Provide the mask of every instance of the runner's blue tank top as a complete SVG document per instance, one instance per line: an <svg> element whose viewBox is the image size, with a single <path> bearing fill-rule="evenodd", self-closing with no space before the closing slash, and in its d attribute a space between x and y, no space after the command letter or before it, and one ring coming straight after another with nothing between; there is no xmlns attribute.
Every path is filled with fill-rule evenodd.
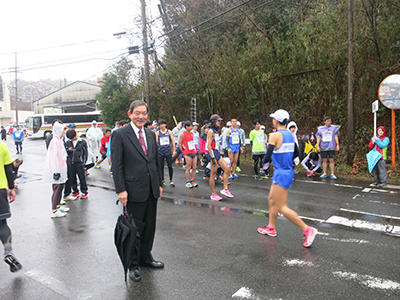
<svg viewBox="0 0 400 300"><path fill-rule="evenodd" d="M170 141L169 130L167 129L166 133L163 134L160 129L159 134L159 142L158 140L159 147L159 151L160 155L167 155L171 154L171 148Z"/></svg>
<svg viewBox="0 0 400 300"><path fill-rule="evenodd" d="M232 126L230 129L231 130L231 134L229 138L229 144L230 148L234 154L239 152L239 144L240 138L239 133L240 135L239 128L235 128L237 129L235 130L234 131Z"/></svg>
<svg viewBox="0 0 400 300"><path fill-rule="evenodd" d="M282 134L283 138L281 146L273 151L272 158L274 169L273 180L272 184L277 184L288 190L291 185L294 177L293 166L293 156L295 145L292 132L288 130L281 129L277 131Z"/></svg>

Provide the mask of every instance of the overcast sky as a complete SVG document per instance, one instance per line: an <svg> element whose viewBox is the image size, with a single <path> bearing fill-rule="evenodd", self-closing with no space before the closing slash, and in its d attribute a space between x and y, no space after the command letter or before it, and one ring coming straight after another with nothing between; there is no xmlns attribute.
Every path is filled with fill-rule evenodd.
<svg viewBox="0 0 400 300"><path fill-rule="evenodd" d="M15 79L15 52L17 52L17 63L19 71L18 78L29 80L36 80L49 78L56 79L62 79L66 78L68 82L79 80L94 80L102 75L103 71L117 61L130 45L141 45L141 17L140 0L77 0L61 1L39 0L14 0L12 1L2 1L0 12L0 74L5 81L11 81ZM148 11L148 21L159 17L156 0L146 0ZM125 31L136 33L136 37L131 35L118 39L112 34ZM131 55L138 67L142 67L142 60L140 55ZM153 27L153 37L159 36L161 32ZM70 62L85 61L78 63ZM52 67L46 66L59 65Z"/></svg>

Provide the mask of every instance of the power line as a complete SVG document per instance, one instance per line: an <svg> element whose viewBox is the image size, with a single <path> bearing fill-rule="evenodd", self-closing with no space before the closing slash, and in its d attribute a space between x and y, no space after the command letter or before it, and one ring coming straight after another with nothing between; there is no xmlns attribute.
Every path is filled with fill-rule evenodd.
<svg viewBox="0 0 400 300"><path fill-rule="evenodd" d="M95 40L92 40L81 42L74 43L61 45L55 46L46 47L42 48L35 49L22 51L16 51L19 53L23 53L39 51L51 49L63 47L65 47L77 45L89 43L101 41L106 41L103 39L99 39ZM16 53L14 52L10 53L6 53L0 54L0 56L9 55L13 55Z"/></svg>
<svg viewBox="0 0 400 300"><path fill-rule="evenodd" d="M115 57L110 59L102 58L95 58L77 61L70 62L57 64L50 65L38 67L23 69L25 68L18 68L18 72L22 72L27 71L40 69L54 67L72 64L86 62L96 60L113 60L117 58L122 55L126 54L129 52L125 52ZM0 74L5 74L11 72L16 72L14 71L10 71L8 72L0 72Z"/></svg>
<svg viewBox="0 0 400 300"><path fill-rule="evenodd" d="M118 49L107 51L91 54L80 56L69 58L60 59L56 60L43 62L31 64L21 66L18 68L24 68L32 66L40 65L45 64L50 64L50 63L66 61L81 58L86 57L103 54L110 53L118 51L126 50L126 48L121 48L123 49ZM0 71L12 69L13 68L2 68Z"/></svg>
<svg viewBox="0 0 400 300"><path fill-rule="evenodd" d="M170 37L168 38L172 38L175 37L192 30L213 20L231 11L248 3L252 1L253 0L246 0L246 1L231 8L211 18L192 27ZM164 34L159 37L160 38L167 35L172 32L169 32Z"/></svg>
<svg viewBox="0 0 400 300"><path fill-rule="evenodd" d="M242 15L255 10L266 5L271 3L275 1L276 0L270 0L260 5L243 12L237 15L227 19L219 23L209 27L201 30L197 32L194 33L197 34L198 34L213 28L218 26L229 21Z"/></svg>

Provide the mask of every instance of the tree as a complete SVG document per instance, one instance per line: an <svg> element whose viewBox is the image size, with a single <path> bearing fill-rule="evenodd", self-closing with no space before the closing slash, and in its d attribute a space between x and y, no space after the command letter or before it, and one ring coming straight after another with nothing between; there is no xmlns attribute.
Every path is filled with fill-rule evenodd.
<svg viewBox="0 0 400 300"><path fill-rule="evenodd" d="M99 109L102 111L101 118L108 126L112 126L116 121L127 118L127 113L130 104L133 100L133 96L137 88L131 83L131 71L134 69L132 64L128 59L123 59L118 63L110 73L106 73L103 78L104 82L101 88L101 92L96 95L96 99L99 103Z"/></svg>

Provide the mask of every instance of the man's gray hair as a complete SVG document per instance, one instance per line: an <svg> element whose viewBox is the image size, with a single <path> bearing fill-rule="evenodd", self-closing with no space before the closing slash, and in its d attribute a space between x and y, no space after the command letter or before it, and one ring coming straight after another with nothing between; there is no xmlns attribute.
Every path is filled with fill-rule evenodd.
<svg viewBox="0 0 400 300"><path fill-rule="evenodd" d="M132 113L135 107L144 105L144 107L145 105L148 113L148 108L147 103L141 100L136 100L131 103L129 108L129 112Z"/></svg>

